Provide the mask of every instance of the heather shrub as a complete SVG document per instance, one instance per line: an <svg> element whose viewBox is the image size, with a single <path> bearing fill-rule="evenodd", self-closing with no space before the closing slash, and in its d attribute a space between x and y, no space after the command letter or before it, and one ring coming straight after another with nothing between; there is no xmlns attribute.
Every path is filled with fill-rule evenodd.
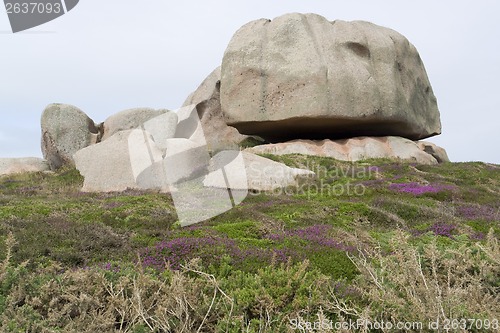
<svg viewBox="0 0 500 333"><path fill-rule="evenodd" d="M174 332L215 331L216 326L224 321L224 317L231 313L232 300L219 288L217 282L213 276L188 268L184 271L173 272L158 276L130 267L120 272L105 272L99 269L75 270L57 273L58 267L47 267L42 271L28 275L16 281L16 287L7 297L5 310L0 313L0 326L4 332L136 332L144 329L148 332Z"/></svg>
<svg viewBox="0 0 500 333"><path fill-rule="evenodd" d="M13 249L16 244L16 242L12 233L9 233L6 238L5 243L5 252L3 260L0 264L0 314L4 311L8 303L7 297L16 287L16 282L21 279L25 275L27 274L26 268L27 262L25 262L15 267L11 266L12 253Z"/></svg>
<svg viewBox="0 0 500 333"><path fill-rule="evenodd" d="M259 268L268 266L273 263L285 263L289 261L293 263L298 263L308 259L312 267L318 269L323 273L337 279L344 278L350 280L357 274L356 269L346 255L344 251L353 251L354 247L348 245L332 237L332 225L317 224L303 228L284 230L263 235L255 235L259 232L253 222L241 222L243 223L223 224L213 228L218 231L224 233L222 237L207 230L204 237L183 237L171 235L169 239L159 242L153 246L142 249L140 255L141 261L144 266L154 268L161 271L167 267L177 270L185 263L194 258L201 258L205 268L212 266L216 267L222 264L225 258L229 260L232 267L247 272L256 272ZM234 238L228 238L226 233L231 233Z"/></svg>
<svg viewBox="0 0 500 333"><path fill-rule="evenodd" d="M239 206L208 221L184 228L179 227L171 196L150 191L91 194L79 192L82 179L76 170L67 169L53 174L33 173L0 178L0 332L328 332L332 330L293 329L290 322L355 319L427 322L455 318L499 319L500 265L498 240L500 233L498 196L500 169L477 163L418 166L380 161L365 163L346 163L330 159L291 155L277 158L295 167L320 166L332 172L319 175L312 185L362 184L367 192L361 196L315 191L251 195Z"/></svg>
<svg viewBox="0 0 500 333"><path fill-rule="evenodd" d="M500 317L500 246L491 231L485 242L473 244L460 243L453 247L438 247L435 240L423 246L412 245L409 235L398 230L389 242L391 252L376 251L369 253L347 254L361 274L352 281L333 279L310 266L307 260L297 264L272 262L254 273L234 269L226 256L218 267L211 267L211 273L204 272L200 261L195 259L175 270L166 269L160 272L129 264L118 267L111 264L93 268L68 270L55 263L40 267L35 271L27 271L24 264L14 267L8 262L15 242L12 236L7 237L7 253L0 267L0 328L5 332L292 332L291 322L299 320L310 322L361 319L372 321L412 322L417 321L424 323L437 320L469 318L492 319ZM301 330L308 333L315 330Z"/></svg>
<svg viewBox="0 0 500 333"><path fill-rule="evenodd" d="M255 274L232 269L228 262L218 267L215 275L203 272L200 260L193 260L175 271L167 269L162 272L144 270L139 266L129 265L116 270L110 267L66 270L56 263L41 267L36 271L28 272L22 267L10 267L8 249L7 258L0 267L1 292L0 325L2 332L199 332L286 332L290 319L300 315L305 318L314 318L322 303L322 298L326 295L329 278L310 268L307 261L297 264L278 264L274 262L269 266L261 269ZM9 236L7 244L10 250L14 243L13 238Z"/></svg>
<svg viewBox="0 0 500 333"><path fill-rule="evenodd" d="M289 262L278 265L274 264L261 269L255 274L246 273L241 271L234 271L226 278L222 280L221 285L234 300L234 313L231 319L230 332L288 332L291 320L301 317L311 321L316 320L317 314L321 309L324 298L327 294L328 288L332 280L315 269L311 268L307 260L301 263L293 265Z"/></svg>
<svg viewBox="0 0 500 333"><path fill-rule="evenodd" d="M330 294L333 300L332 306L340 316L373 321L410 322L418 321L425 324L438 320L442 323L445 319L487 319L491 320L500 318L500 247L491 230L485 243L478 243L471 245L463 244L456 248L451 247L441 248L436 245L436 237L420 250L410 243L408 234L398 231L390 244L393 252L388 256L378 251L372 252L370 258L363 254L350 257L361 273L355 283L362 296L360 300L345 302L332 293Z"/></svg>

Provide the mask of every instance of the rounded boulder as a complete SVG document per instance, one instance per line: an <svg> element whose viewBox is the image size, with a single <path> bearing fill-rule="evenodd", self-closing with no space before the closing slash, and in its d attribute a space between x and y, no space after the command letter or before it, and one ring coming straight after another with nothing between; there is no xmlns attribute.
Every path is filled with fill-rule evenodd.
<svg viewBox="0 0 500 333"><path fill-rule="evenodd" d="M248 23L238 30L231 40L224 54L221 71L221 105L227 124L236 128L243 134L260 136L270 141L279 142L295 139L333 139L362 136L400 136L413 140L417 140L439 134L441 130L440 117L436 100L422 61L416 49L404 36L393 30L363 21L346 22L338 20L332 22L316 14L295 14L282 15L274 20L262 19Z"/></svg>
<svg viewBox="0 0 500 333"><path fill-rule="evenodd" d="M45 109L41 118L41 146L44 159L47 161L51 170L55 170L65 165L74 165L73 155L78 151L92 144L96 143L98 135L98 130L93 120L88 117L83 111L74 106L66 104L50 104Z"/></svg>

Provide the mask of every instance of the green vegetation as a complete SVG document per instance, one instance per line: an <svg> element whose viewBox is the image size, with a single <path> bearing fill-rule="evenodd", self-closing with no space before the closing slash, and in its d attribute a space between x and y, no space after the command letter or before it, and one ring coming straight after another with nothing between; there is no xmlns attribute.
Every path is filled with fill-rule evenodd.
<svg viewBox="0 0 500 333"><path fill-rule="evenodd" d="M481 163L449 163L436 166L424 166L394 163L386 160L372 160L361 163L345 163L326 158L287 155L271 158L291 166L312 169L319 177L283 194L252 194L239 206L210 220L185 228L179 226L171 196L153 191L134 191L94 194L80 192L83 179L75 169L64 169L54 174L34 173L0 178L0 332L292 332L293 323L356 320L422 321L426 326L429 321L467 318L500 320L500 166ZM473 327L469 331L482 331Z"/></svg>

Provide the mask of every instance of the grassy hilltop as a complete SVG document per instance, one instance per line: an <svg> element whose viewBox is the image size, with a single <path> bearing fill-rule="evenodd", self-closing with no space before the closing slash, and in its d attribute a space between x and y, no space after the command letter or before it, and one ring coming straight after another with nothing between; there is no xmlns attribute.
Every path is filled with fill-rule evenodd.
<svg viewBox="0 0 500 333"><path fill-rule="evenodd" d="M317 173L317 179L278 193L251 193L240 206L208 221L184 228L179 226L172 200L168 194L137 191L101 194L80 193L82 178L76 170L64 169L55 174L33 173L0 178L0 332L329 332L332 324L358 320L423 323L423 330L415 326L407 331L428 331L428 323L439 318L441 325L449 320L474 319L465 323L468 331L494 331L500 324L500 166L482 163L448 163L435 166L425 166L395 163L387 160L373 160L356 163L339 162L333 159L289 155L281 157L265 156L294 167L309 168Z"/></svg>

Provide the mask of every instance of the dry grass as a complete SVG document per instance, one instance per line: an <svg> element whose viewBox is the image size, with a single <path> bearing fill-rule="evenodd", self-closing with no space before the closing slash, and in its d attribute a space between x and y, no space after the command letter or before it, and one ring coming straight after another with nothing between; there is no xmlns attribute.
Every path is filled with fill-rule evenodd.
<svg viewBox="0 0 500 333"><path fill-rule="evenodd" d="M379 251L370 254L369 258L363 253L356 257L349 257L362 273L356 284L364 300L361 304L356 300L347 302L330 293L332 300L331 306L342 318L352 318L370 321L413 322L417 321L425 324L438 320L442 323L447 320L462 319L487 319L491 320L500 318L500 248L497 239L491 230L484 245L478 244L471 246L464 245L457 249L440 249L434 241L420 250L409 243L409 236L399 231L390 243L394 251L388 256Z"/></svg>
<svg viewBox="0 0 500 333"><path fill-rule="evenodd" d="M54 332L58 331L71 332L138 332L144 330L148 332L202 332L213 331L225 315L231 317L232 301L221 289L213 276L198 271L191 267L186 267L184 271L173 272L168 278L158 279L144 272L120 276L115 282L104 273L94 270L75 270L57 274L58 268L53 266L44 270L44 275L55 273L53 277L42 283L35 295L27 289L37 280L35 276L25 276L26 280L18 282L7 298L7 306L0 318L0 327L10 327L12 332L22 331L33 332ZM196 263L190 263L194 268ZM191 274L198 275L191 278Z"/></svg>

